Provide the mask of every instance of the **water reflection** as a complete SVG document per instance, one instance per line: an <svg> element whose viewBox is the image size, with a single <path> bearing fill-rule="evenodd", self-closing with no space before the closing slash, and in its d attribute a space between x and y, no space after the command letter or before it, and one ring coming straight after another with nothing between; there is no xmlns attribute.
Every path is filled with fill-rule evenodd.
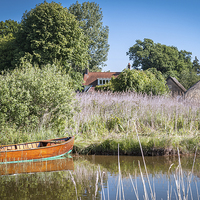
<svg viewBox="0 0 200 200"><path fill-rule="evenodd" d="M149 173L153 175L160 173L164 174L168 174L169 169L170 167L170 171L174 171L178 165L178 157L176 156L154 156L152 157L145 157L145 162ZM85 159L96 165L100 165L105 168L111 173L118 174L118 156L98 156L92 155L94 156L84 156L84 160ZM136 156L120 156L120 165L122 173L122 174L126 175L130 173L134 175L135 171L139 172L138 164L138 160L141 164L141 168L144 169L144 167L142 157ZM192 156L182 156L181 159L181 165L184 171L191 171L193 163L194 157ZM200 157L197 157L196 160L194 169L194 173L198 176L200 175Z"/></svg>
<svg viewBox="0 0 200 200"><path fill-rule="evenodd" d="M177 156L171 157L145 157L146 166L149 178L149 183L148 181L146 172L144 167L143 162L141 157L125 156L120 156L120 173L119 175L118 156L86 156L85 159L87 159L89 162L100 166L108 171L108 176L103 185L104 193L101 190L101 195L106 197L108 200L107 195L109 195L109 199L123 199L125 196L125 199L136 199L136 193L137 193L139 199L145 199L145 191L146 189L147 195L146 199L151 199L151 189L157 198L155 199L185 199L200 199L198 188L200 188L200 157L196 158L194 166L193 173L191 174L194 158L193 156L185 156L181 157L181 165L179 165L178 158ZM141 165L141 172L138 166L138 160ZM134 190L133 183L136 189L136 192Z"/></svg>
<svg viewBox="0 0 200 200"><path fill-rule="evenodd" d="M119 199L123 199L123 191L125 199L136 199L136 195L132 183L137 186L137 190L139 199L144 199L144 182L150 200L150 188L148 184L147 177L141 157L125 156L120 156L120 166L121 174L119 174L118 157L116 156L82 156L80 157L68 158L57 160L48 161L36 163L21 163L17 165L0 165L0 173L5 176L0 176L0 199L36 199L40 198L47 199L99 199ZM175 177L179 172L177 167L178 165L178 157L145 157L146 164L151 186L155 191L156 195L156 199L176 199L175 193L177 193L177 184L175 181ZM200 159L197 157L194 167L194 171L189 190L191 191L194 199L198 199L198 188L200 188L200 181L199 177L200 167L199 163ZM181 182L180 189L184 186L186 188L185 192L186 194L188 182L187 181L188 175L192 168L193 162L193 157L182 157L181 160L183 176L183 181ZM142 179L140 170L138 166L138 159L141 165L141 169L144 180ZM4 174L12 174L14 173L23 173L16 176L8 176ZM167 198L168 191L172 198ZM187 199L192 199L190 194ZM32 173L30 174L22 174L24 173ZM43 172L41 173L34 173L36 172Z"/></svg>
<svg viewBox="0 0 200 200"><path fill-rule="evenodd" d="M74 166L73 159L71 158L62 158L58 159L55 159L43 161L31 162L13 163L7 163L9 164L3 163L5 164L0 164L0 175L8 175L26 173L47 172L54 171L70 170L74 170Z"/></svg>

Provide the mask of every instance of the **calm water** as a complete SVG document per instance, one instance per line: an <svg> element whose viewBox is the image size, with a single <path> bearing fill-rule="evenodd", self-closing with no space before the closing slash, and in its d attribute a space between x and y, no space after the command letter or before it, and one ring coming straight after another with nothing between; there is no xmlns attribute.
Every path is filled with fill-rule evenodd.
<svg viewBox="0 0 200 200"><path fill-rule="evenodd" d="M193 157L182 157L181 162L182 168L178 167L179 163L177 157L145 157L146 164L151 188L149 186L143 162L141 157L124 156L120 156L120 170L119 168L117 156L82 156L71 159L68 158L56 160L34 163L15 164L5 165L0 165L0 199L41 199L107 199L113 200L114 199L136 199L136 193L139 199L144 199L145 195L144 189L146 188L148 198L151 199L150 190L155 191L156 199L168 200L168 192L170 199L178 199L178 194L177 192L180 185L180 193L182 200L183 198L185 189L185 195L186 197L188 192L188 199L198 199L200 191L200 158L197 156L193 173L191 177L191 182L188 178L192 169L193 161ZM139 162L141 166L141 173L138 166ZM6 174L14 174L15 175L8 175Z"/></svg>

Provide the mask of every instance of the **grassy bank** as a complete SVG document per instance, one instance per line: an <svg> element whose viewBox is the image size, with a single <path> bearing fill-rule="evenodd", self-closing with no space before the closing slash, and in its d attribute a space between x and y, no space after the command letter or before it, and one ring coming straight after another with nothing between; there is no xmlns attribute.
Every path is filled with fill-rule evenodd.
<svg viewBox="0 0 200 200"><path fill-rule="evenodd" d="M152 96L140 95L132 93L115 94L111 93L96 93L94 94L81 94L77 95L81 111L79 114L74 117L76 133L76 142L74 150L78 153L93 154L117 154L117 145L119 142L120 150L120 154L135 155L140 155L140 150L136 132L138 132L145 155L154 155L175 154L178 147L182 153L193 153L195 149L199 144L200 128L200 111L199 104L175 98L164 96Z"/></svg>
<svg viewBox="0 0 200 200"><path fill-rule="evenodd" d="M62 137L66 135L76 135L74 152L81 154L117 154L118 142L120 149L120 154L131 155L140 155L140 150L137 135L137 131L139 136L145 155L154 155L175 154L178 147L182 153L193 153L199 144L200 132L200 108L198 103L188 102L184 100L163 96L150 96L131 93L114 94L112 93L97 93L91 94L84 93L75 95L78 102L75 109L80 111L73 116L73 122L67 123L68 125L64 131L57 132L50 127L47 129L39 128L36 130L28 130L24 131L23 127L17 129L13 126L5 126L1 131L1 144L16 143L21 142L32 141L49 138Z"/></svg>

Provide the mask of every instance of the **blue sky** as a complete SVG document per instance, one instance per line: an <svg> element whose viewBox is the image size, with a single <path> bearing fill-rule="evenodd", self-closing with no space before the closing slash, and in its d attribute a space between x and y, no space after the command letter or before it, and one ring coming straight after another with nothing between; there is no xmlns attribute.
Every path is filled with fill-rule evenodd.
<svg viewBox="0 0 200 200"><path fill-rule="evenodd" d="M97 0L95 1L89 1L98 3L103 12L103 24L109 26L109 39L110 49L108 55L107 66L103 68L103 71L121 71L126 67L129 62L132 64L132 62L126 54L130 47L134 45L137 39L143 40L145 38L152 39L155 43L159 43L171 46L175 46L180 50L184 50L192 52L192 58L196 56L200 61L200 0ZM26 10L28 11L33 8L35 8L35 5L44 2L37 0L8 0L4 1L2 0L0 7L0 21L4 21L7 19L11 19L20 22L23 14ZM55 0L55 2L60 2L62 6L68 8L71 4L76 3L76 0L61 0L59 1ZM77 2L81 3L89 0L80 0Z"/></svg>

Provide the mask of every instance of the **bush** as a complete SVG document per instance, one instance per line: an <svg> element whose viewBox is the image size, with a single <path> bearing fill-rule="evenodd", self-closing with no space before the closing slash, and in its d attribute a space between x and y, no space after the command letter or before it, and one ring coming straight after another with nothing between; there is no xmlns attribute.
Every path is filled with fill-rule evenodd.
<svg viewBox="0 0 200 200"><path fill-rule="evenodd" d="M0 127L2 127L9 124L18 127L32 128L41 127L48 127L50 126L59 130L63 129L67 126L67 122L71 120L73 115L72 106L74 102L74 93L71 87L71 78L64 72L53 65L49 65L45 66L41 69L36 66L33 67L32 65L26 63L26 66L22 68L17 68L11 72L8 71L3 73L0 77Z"/></svg>
<svg viewBox="0 0 200 200"><path fill-rule="evenodd" d="M161 73L156 70L156 69L153 68L145 71L137 70L133 70L127 69L123 70L117 78L112 77L111 81L107 84L99 86L96 86L95 89L97 91L107 91L120 92L133 91L139 93L143 93L150 95L150 94L157 95L162 95L167 93L168 92L168 88L165 80Z"/></svg>

